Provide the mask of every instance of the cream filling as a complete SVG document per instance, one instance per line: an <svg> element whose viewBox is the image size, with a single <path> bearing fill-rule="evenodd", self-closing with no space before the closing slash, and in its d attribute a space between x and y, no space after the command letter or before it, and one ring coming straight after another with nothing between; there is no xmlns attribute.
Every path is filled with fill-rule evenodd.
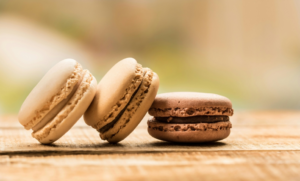
<svg viewBox="0 0 300 181"><path fill-rule="evenodd" d="M93 77L87 70L85 74L81 84L80 83L79 87L73 96L70 100L58 114L49 122L43 127L37 131L34 131L32 134L33 137L39 140L41 140L45 138L53 131L60 125L60 123L64 121L73 110L78 103L83 97L85 93L86 93L90 86L92 81L93 81Z"/></svg>
<svg viewBox="0 0 300 181"><path fill-rule="evenodd" d="M23 126L27 129L30 129L40 122L51 110L61 102L68 97L68 96L73 90L76 85L81 78L82 73L82 69L81 65L77 63L74 71L68 79L64 87L62 87L60 91L49 100L40 110L36 112L35 116L26 124Z"/></svg>
<svg viewBox="0 0 300 181"><path fill-rule="evenodd" d="M109 123L102 127L99 131L100 133L104 133L113 127L119 120L123 114L129 104L130 103L128 103L124 109L119 113L113 121ZM129 102L133 99L137 92L138 92L138 88L133 95Z"/></svg>
<svg viewBox="0 0 300 181"><path fill-rule="evenodd" d="M137 91L137 92L133 98L131 100L125 109L123 113L120 117L120 119L116 121L116 123L103 133L100 134L101 139L105 140L113 137L120 132L120 130L125 128L127 124L135 113L146 96L146 94L147 94L153 79L153 73L151 69L145 68L144 71L145 71L145 75L143 79L142 83Z"/></svg>
<svg viewBox="0 0 300 181"><path fill-rule="evenodd" d="M99 130L107 124L113 121L114 121L115 117L117 117L119 113L123 110L130 100L132 96L136 91L140 85L143 79L143 69L141 65L139 64L137 64L135 74L136 74L131 84L128 88L126 88L125 92L121 99L113 106L111 111L105 116L104 116L103 120L100 120L94 125L92 127L98 130Z"/></svg>
<svg viewBox="0 0 300 181"><path fill-rule="evenodd" d="M133 94L127 105L125 106L123 110L121 110L121 112L117 115L113 121L109 123L102 127L99 131L100 133L104 133L110 129L114 127L114 126L120 119L126 109L137 93L139 89L143 83L143 79L142 82L137 89ZM145 75L145 72L144 73Z"/></svg>
<svg viewBox="0 0 300 181"><path fill-rule="evenodd" d="M81 83L82 83L83 79L83 78L87 72L86 70L83 70L82 76L81 77L77 84L73 89L71 93L62 101L53 108L43 119L32 128L33 131L37 131L42 128L56 116L70 100L73 96Z"/></svg>

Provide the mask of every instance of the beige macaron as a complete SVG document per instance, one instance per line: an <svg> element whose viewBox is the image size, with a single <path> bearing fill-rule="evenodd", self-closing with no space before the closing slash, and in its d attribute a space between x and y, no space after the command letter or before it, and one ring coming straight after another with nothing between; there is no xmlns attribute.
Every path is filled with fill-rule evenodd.
<svg viewBox="0 0 300 181"><path fill-rule="evenodd" d="M32 129L32 136L38 140L41 144L50 144L57 140L65 134L79 119L84 113L92 101L96 93L97 81L88 70L83 70L80 64L71 59L66 59L58 63L52 68L46 74L34 88L23 103L18 116L19 121L27 130Z"/></svg>
<svg viewBox="0 0 300 181"><path fill-rule="evenodd" d="M127 58L122 60L112 67L102 79L98 85L96 95L92 103L84 115L85 122L100 132L100 138L112 143L116 143L126 138L136 127L144 117L154 100L158 90L159 84L159 79L156 73L148 68L143 68L134 58Z"/></svg>

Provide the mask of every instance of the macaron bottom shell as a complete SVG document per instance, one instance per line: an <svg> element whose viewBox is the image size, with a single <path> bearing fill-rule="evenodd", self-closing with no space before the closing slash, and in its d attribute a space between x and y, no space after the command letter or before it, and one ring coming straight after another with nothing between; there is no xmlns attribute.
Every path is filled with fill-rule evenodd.
<svg viewBox="0 0 300 181"><path fill-rule="evenodd" d="M175 124L164 123L158 122L154 120L156 118L150 118L148 121L148 132L151 136L160 140L172 142L185 143L194 143L211 142L221 140L227 138L230 134L230 129L232 126L229 121L225 122L207 123Z"/></svg>

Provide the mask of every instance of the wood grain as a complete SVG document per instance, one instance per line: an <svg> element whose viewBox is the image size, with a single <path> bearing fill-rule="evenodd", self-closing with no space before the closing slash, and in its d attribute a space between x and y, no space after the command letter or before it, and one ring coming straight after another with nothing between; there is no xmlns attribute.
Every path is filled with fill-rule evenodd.
<svg viewBox="0 0 300 181"><path fill-rule="evenodd" d="M235 114L232 119L233 127L230 137L220 142L201 144L177 144L158 141L147 134L146 118L130 136L119 144L110 144L100 140L98 133L94 130L86 126L82 120L55 144L48 146L42 145L32 138L29 131L24 130L18 123L15 116L4 117L0 119L0 180L104 180L200 180L246 180L300 180L300 112L283 111L279 112L259 112L240 112Z"/></svg>
<svg viewBox="0 0 300 181"><path fill-rule="evenodd" d="M216 152L183 152L161 153L146 153L140 154L136 153L88 155L78 155L40 154L28 156L4 156L0 157L0 170L1 174L0 178L4 180L26 180L30 179L43 180L98 180L137 180L233 180L299 180L300 156L300 151L263 151L259 152L253 151L220 151Z"/></svg>

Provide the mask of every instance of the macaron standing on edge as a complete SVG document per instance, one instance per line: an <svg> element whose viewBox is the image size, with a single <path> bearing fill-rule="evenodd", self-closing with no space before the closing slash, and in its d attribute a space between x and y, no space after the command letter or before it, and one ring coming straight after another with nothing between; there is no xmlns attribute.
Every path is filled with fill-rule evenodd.
<svg viewBox="0 0 300 181"><path fill-rule="evenodd" d="M84 115L85 122L100 132L101 139L106 140L111 143L116 143L126 138L136 127L141 121L147 112L154 100L158 90L159 84L159 79L156 73L154 73L150 68L143 68L134 58L127 58L120 61L111 68L102 79L98 85L96 95L92 103Z"/></svg>
<svg viewBox="0 0 300 181"><path fill-rule="evenodd" d="M172 93L166 93L158 95L149 110L149 114L154 117L149 118L148 123L148 133L153 137L161 140L173 142L192 143L208 142L221 140L229 136L232 125L228 117L233 115L232 102L227 98L219 95L207 93L185 92L174 92Z"/></svg>
<svg viewBox="0 0 300 181"><path fill-rule="evenodd" d="M80 64L70 58L57 63L52 69L50 69L35 87L28 96L21 107L18 117L19 121L27 130L32 129L32 136L38 140L41 144L50 144L57 140L65 134L79 119L84 113L94 98L96 91L97 81L88 70L83 70Z"/></svg>

